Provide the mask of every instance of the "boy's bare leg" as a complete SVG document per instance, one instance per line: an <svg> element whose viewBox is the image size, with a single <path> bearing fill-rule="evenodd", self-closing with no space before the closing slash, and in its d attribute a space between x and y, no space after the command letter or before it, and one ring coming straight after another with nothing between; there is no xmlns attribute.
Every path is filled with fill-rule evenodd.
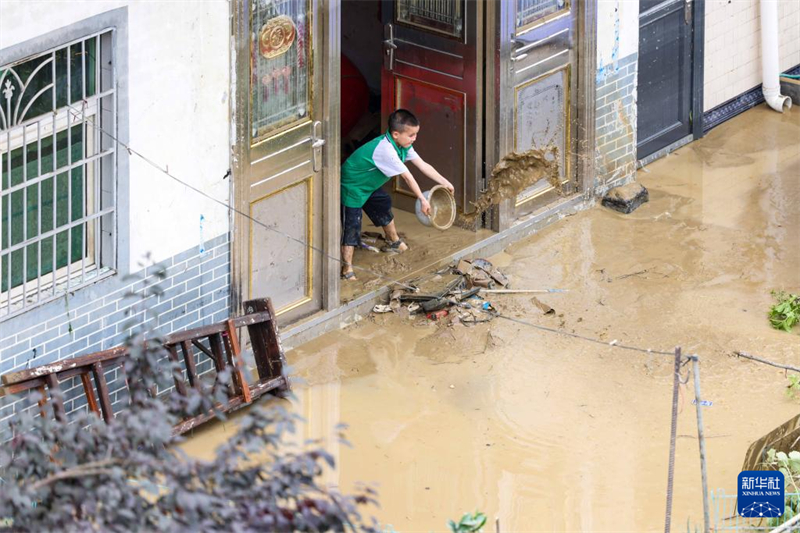
<svg viewBox="0 0 800 533"><path fill-rule="evenodd" d="M399 240L399 236L396 230L394 220L387 225L383 227L387 242L391 243ZM401 243L397 250L400 251L405 251L409 248L405 243Z"/></svg>
<svg viewBox="0 0 800 533"><path fill-rule="evenodd" d="M342 263L343 261L341 273L343 277L349 273L353 273L353 269L352 264L354 252L354 246L342 246L341 249ZM352 280L356 280L356 277L354 275L345 279Z"/></svg>

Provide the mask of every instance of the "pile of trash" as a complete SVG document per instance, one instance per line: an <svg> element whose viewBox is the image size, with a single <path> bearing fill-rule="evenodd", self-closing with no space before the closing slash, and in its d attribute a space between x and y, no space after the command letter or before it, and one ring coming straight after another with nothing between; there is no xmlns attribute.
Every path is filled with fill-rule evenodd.
<svg viewBox="0 0 800 533"><path fill-rule="evenodd" d="M437 272L435 276L416 285L412 282L405 286L391 291L388 303L375 305L372 311L377 314L393 312L403 317L424 316L431 320L437 321L445 319L451 322L469 325L491 321L499 314L491 303L483 297L486 292L511 288L509 278L485 259L462 259Z"/></svg>

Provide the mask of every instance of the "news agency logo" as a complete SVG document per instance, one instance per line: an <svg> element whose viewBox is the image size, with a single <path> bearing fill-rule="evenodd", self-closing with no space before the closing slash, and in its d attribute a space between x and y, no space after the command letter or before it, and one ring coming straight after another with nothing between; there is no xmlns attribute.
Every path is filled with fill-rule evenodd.
<svg viewBox="0 0 800 533"><path fill-rule="evenodd" d="M762 518L775 518L783 515L785 502L785 482L783 473L778 471L742 471L738 477L738 493L737 506L738 514L743 517Z"/></svg>

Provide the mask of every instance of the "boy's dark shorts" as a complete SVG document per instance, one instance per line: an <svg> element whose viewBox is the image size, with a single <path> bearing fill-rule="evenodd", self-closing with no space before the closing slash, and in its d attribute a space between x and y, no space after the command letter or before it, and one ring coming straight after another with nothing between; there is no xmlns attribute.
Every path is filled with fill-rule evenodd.
<svg viewBox="0 0 800 533"><path fill-rule="evenodd" d="M378 189L369 197L362 208L352 208L341 205L342 233L342 240L341 245L359 247L361 243L362 209L376 227L384 227L393 221L392 204L390 195L382 189Z"/></svg>

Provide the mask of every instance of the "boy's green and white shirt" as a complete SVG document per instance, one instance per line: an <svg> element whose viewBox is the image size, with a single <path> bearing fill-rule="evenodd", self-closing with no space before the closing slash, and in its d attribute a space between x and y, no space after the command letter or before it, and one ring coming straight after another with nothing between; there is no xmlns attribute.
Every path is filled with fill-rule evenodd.
<svg viewBox="0 0 800 533"><path fill-rule="evenodd" d="M359 208L363 207L370 195L382 186L393 177L409 171L405 163L420 158L412 147L404 148L396 144L390 134L386 133L368 142L353 153L342 166L341 175L341 202L345 207Z"/></svg>

